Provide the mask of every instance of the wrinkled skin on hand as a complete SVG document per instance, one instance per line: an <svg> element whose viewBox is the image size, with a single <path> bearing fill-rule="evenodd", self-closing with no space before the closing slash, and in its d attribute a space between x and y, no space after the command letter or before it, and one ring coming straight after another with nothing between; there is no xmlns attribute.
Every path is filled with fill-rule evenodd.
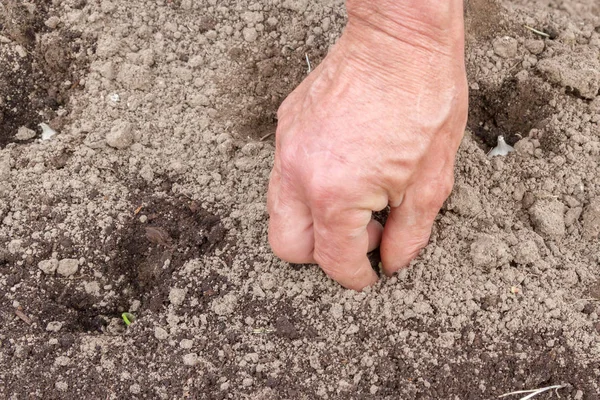
<svg viewBox="0 0 600 400"><path fill-rule="evenodd" d="M269 240L275 254L290 263L318 263L325 273L347 288L359 290L376 282L377 278L365 254L380 245L384 273L389 275L408 264L428 242L434 218L452 189L454 159L465 128L468 104L468 97L462 45L438 43L432 38L418 34L411 40L402 40L356 18L350 22L341 38L322 63L288 97L279 109L275 159L268 191ZM372 217L372 211L384 209L389 203L391 210L384 229Z"/></svg>

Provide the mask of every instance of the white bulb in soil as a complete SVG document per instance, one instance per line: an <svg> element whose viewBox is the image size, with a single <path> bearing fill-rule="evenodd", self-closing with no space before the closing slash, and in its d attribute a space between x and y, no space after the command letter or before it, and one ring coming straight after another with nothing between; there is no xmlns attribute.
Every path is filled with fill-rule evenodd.
<svg viewBox="0 0 600 400"><path fill-rule="evenodd" d="M510 153L515 151L514 148L506 143L503 136L501 134L497 139L497 146L488 152L487 156L490 158L496 156L505 156L509 154Z"/></svg>
<svg viewBox="0 0 600 400"><path fill-rule="evenodd" d="M52 138L56 133L57 132L50 127L50 126L45 123L40 123L39 125L42 129L42 140L48 140Z"/></svg>

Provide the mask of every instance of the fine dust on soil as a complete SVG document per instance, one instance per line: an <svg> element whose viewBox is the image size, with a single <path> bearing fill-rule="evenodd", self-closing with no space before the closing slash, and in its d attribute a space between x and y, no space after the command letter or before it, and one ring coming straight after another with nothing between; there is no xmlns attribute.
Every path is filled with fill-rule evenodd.
<svg viewBox="0 0 600 400"><path fill-rule="evenodd" d="M600 395L600 7L596 0L466 0L467 60L471 101L468 129L457 156L455 189L436 220L430 244L409 268L361 293L343 290L313 266L291 266L276 259L268 249L265 195L274 149L277 105L307 74L306 56L315 68L341 33L347 17L342 1L141 0L122 2L106 0L18 1L0 2L0 316L0 399L40 398L365 399L492 399L508 392L561 384L560 398L594 400ZM487 159L486 154L501 133L517 151L504 158ZM59 133L47 142L39 139L38 122L47 122ZM120 316L125 310L138 318L127 328ZM552 391L536 398L557 398Z"/></svg>

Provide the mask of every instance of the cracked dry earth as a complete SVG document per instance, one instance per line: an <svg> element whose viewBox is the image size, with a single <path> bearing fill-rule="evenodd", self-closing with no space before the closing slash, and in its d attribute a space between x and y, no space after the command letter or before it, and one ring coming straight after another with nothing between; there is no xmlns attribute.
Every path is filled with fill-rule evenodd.
<svg viewBox="0 0 600 400"><path fill-rule="evenodd" d="M271 254L267 241L266 187L274 150L275 113L280 102L306 75L305 54L316 66L340 34L347 17L341 0L134 0L4 0L0 10L0 399L492 399L508 392L563 384L562 388L535 397L592 400L600 398L600 14L598 0L468 0L465 5L471 108L468 128L457 158L455 190L437 219L431 242L411 267L361 293L347 291L325 278L317 267L284 264ZM506 157L485 157L499 134L517 149ZM57 132L50 140L41 140L41 121ZM128 328L120 317L124 311L137 317Z"/></svg>

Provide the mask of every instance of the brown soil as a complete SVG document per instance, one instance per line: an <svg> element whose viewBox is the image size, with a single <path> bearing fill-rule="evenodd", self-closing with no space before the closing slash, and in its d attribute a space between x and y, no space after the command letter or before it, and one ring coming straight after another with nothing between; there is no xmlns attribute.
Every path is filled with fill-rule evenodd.
<svg viewBox="0 0 600 400"><path fill-rule="evenodd" d="M277 105L307 75L306 55L316 67L340 34L346 19L342 2L287 1L248 3L237 0L91 1L79 0L22 2L11 0L0 4L0 313L0 398L93 399L141 398L264 399L493 399L507 392L556 385L565 387L536 397L592 400L600 398L600 52L600 7L596 0L470 0L466 2L468 68L471 102L468 130L457 157L455 190L436 221L431 242L410 268L362 293L343 290L313 266L288 265L276 259L268 248L265 194L273 155ZM517 149L507 157L485 157L501 134ZM48 123L59 133L48 141L39 140L39 122ZM127 328L120 314L133 313L137 319ZM36 134L24 139L17 132L25 126ZM370 259L376 267L380 256L374 251ZM547 33L543 37L525 26Z"/></svg>
<svg viewBox="0 0 600 400"><path fill-rule="evenodd" d="M2 46L0 52L0 63L4 66L0 71L0 92L3 96L0 102L0 148L15 140L18 128L23 127L42 132L37 124L44 122L56 129L62 128L68 118L68 113L64 113L71 92L79 90L78 80L87 67L87 56L84 51L90 46L90 39L80 32L72 31L63 26L59 27L53 32L44 23L48 15L48 1L36 1L26 4L20 1L10 0L2 4L0 11L0 31Z"/></svg>

